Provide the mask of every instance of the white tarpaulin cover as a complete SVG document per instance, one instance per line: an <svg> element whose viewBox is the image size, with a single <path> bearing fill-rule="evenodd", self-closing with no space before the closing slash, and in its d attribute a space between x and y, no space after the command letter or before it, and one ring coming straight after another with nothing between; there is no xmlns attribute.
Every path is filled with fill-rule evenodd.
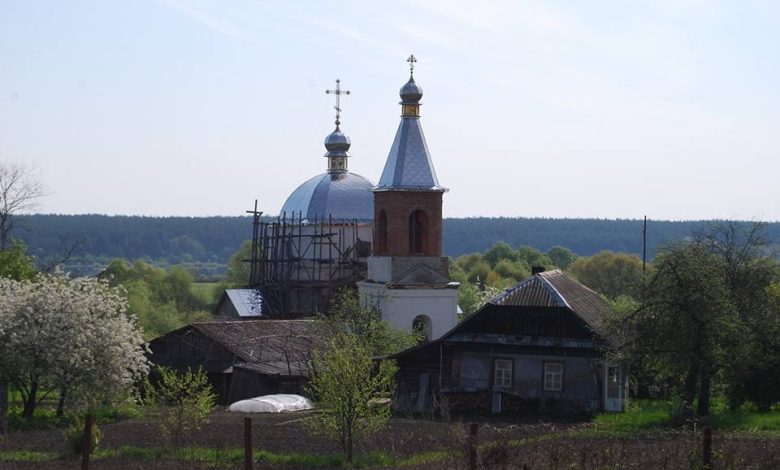
<svg viewBox="0 0 780 470"><path fill-rule="evenodd" d="M310 401L303 396L291 394L275 394L273 395L267 395L238 401L230 405L228 410L232 412L265 413L274 413L307 410L314 408Z"/></svg>

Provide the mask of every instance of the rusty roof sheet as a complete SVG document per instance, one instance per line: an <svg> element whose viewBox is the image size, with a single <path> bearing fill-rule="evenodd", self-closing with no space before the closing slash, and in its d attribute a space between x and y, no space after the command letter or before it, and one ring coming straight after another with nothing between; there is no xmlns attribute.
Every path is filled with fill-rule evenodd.
<svg viewBox="0 0 780 470"><path fill-rule="evenodd" d="M309 372L308 364L313 350L322 345L322 335L318 334L315 322L308 320L245 320L234 321L193 323L191 327L233 352L245 367L265 374L274 375L308 376Z"/></svg>
<svg viewBox="0 0 780 470"><path fill-rule="evenodd" d="M599 294L568 276L563 272L557 269L536 274L530 278L519 283L490 300L489 304L501 306L538 307L559 307L571 309L574 313L594 329L599 327L604 316L610 309L609 305Z"/></svg>

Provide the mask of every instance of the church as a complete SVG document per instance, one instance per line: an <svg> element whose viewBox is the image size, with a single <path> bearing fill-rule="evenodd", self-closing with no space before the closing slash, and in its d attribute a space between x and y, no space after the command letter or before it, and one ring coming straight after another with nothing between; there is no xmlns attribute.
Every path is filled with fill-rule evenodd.
<svg viewBox="0 0 780 470"><path fill-rule="evenodd" d="M400 90L401 119L377 184L349 171L350 139L341 129L340 95L348 93L337 80L335 89L326 91L336 96L335 129L325 138L326 171L305 181L289 195L276 220L263 220L255 208L249 289L228 290L223 298L227 320L189 325L150 342L153 363L181 369L203 367L224 402L270 393L301 393L310 377L309 358L322 339L313 321L300 320L326 310L333 295L342 287L357 288L363 302L377 307L383 319L396 329L423 332L425 342L393 355L399 366L394 409L408 412L438 411L469 412L587 412L599 409L618 411L625 407L628 388L627 372L606 360L598 327L610 307L598 294L562 272L535 268L532 277L508 288L458 325L457 282L450 282L448 258L442 255L442 207L445 188L439 183L421 123L422 88L414 79L414 56L409 57L410 77Z"/></svg>
<svg viewBox="0 0 780 470"><path fill-rule="evenodd" d="M401 119L378 183L349 171L350 139L341 129L340 96L350 92L342 89L337 79L335 89L326 91L336 96L336 112L335 129L325 139L326 171L304 182L290 194L280 211L278 219L270 222L256 220L250 286L261 293L265 314L272 318L299 318L326 311L329 301L339 288L356 286L364 300L378 307L384 318L395 328L422 330L428 340L437 338L457 324L457 283L449 281L448 259L442 255L442 196L448 190L439 184L420 120L422 88L414 79L415 57L408 58L411 75L400 91Z"/></svg>

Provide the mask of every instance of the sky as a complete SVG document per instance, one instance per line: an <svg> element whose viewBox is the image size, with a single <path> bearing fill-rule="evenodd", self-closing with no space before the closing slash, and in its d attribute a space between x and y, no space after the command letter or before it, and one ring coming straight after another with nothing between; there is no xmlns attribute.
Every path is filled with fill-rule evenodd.
<svg viewBox="0 0 780 470"><path fill-rule="evenodd" d="M423 88L422 124L440 184L451 189L444 197L444 216L567 217L681 219L729 218L779 221L780 213L780 2L695 0L547 1L400 0L392 1L197 1L193 0L59 1L0 0L0 160L35 166L48 191L37 209L42 213L93 213L168 216L242 215L257 199L260 210L275 215L297 185L326 169L323 140L334 128L334 96L325 94L338 77L351 94L342 99L342 130L352 139L350 170L377 182L400 119L398 89L409 79L407 56L416 55L415 79Z"/></svg>

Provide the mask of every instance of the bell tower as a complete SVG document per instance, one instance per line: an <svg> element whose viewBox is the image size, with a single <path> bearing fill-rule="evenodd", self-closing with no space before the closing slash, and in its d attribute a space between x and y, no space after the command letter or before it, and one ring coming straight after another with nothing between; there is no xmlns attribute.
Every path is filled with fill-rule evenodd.
<svg viewBox="0 0 780 470"><path fill-rule="evenodd" d="M413 73L416 60L412 54L407 61L410 65L410 77L400 90L401 120L378 185L371 189L374 195L374 254L368 259L368 279L358 284L361 294L366 301L376 303L384 319L398 329L422 329L429 340L437 338L457 324L457 283L449 281L448 259L442 256L442 196L447 189L439 185L420 122L420 101L423 95L422 88L415 82Z"/></svg>

